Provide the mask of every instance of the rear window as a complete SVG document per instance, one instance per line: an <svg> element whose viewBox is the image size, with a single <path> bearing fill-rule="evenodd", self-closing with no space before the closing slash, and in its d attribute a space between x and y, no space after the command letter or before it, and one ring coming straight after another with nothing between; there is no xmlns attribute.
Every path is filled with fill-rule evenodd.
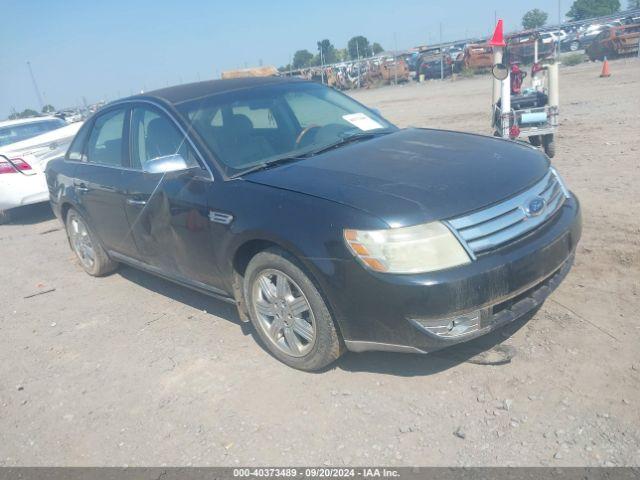
<svg viewBox="0 0 640 480"><path fill-rule="evenodd" d="M0 146L4 146L34 137L66 125L64 121L59 119L46 119L48 120L38 121L22 124L0 127Z"/></svg>

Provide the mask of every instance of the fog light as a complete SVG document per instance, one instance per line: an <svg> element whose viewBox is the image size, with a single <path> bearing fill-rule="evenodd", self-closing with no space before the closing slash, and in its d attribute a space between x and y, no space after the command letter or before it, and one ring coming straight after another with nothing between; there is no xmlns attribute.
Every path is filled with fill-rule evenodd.
<svg viewBox="0 0 640 480"><path fill-rule="evenodd" d="M443 338L452 338L467 335L478 331L481 327L482 319L490 315L490 309L481 309L466 314L448 318L438 319L410 318L413 323L428 333Z"/></svg>

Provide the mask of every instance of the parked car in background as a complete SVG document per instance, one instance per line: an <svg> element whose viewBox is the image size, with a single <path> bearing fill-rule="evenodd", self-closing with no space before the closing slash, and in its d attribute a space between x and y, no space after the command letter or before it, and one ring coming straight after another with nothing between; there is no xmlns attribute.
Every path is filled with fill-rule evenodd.
<svg viewBox="0 0 640 480"><path fill-rule="evenodd" d="M505 39L507 46L509 57L509 62L527 64L532 62L534 58L535 48L535 42L538 41L538 58L541 59L552 56L554 52L555 47L554 42L544 43L540 41L541 38L539 33L535 31L526 31L506 36Z"/></svg>
<svg viewBox="0 0 640 480"><path fill-rule="evenodd" d="M586 53L591 61L602 60L606 57L611 58L633 55L637 55L640 41L640 23L635 24L631 24L615 27L606 28L596 36L590 46L586 49Z"/></svg>
<svg viewBox="0 0 640 480"><path fill-rule="evenodd" d="M442 54L425 56L422 57L419 63L419 67L417 72L417 76L423 75L425 79L437 79L450 77L452 74L452 61L450 56L443 52Z"/></svg>
<svg viewBox="0 0 640 480"><path fill-rule="evenodd" d="M46 172L52 208L66 227L70 245L87 274L107 275L120 261L235 304L243 321L249 321L272 356L297 369L314 370L325 368L345 351L379 350L427 353L479 336L535 310L568 274L581 233L580 207L544 154L528 145L492 137L429 129L400 129L355 100L321 84L284 78L269 77L210 81L163 89L111 103L85 122L65 157L49 162Z"/></svg>
<svg viewBox="0 0 640 480"><path fill-rule="evenodd" d="M66 124L62 119L51 116L49 117L37 117L13 120L0 122L0 149L23 140L36 136L61 127Z"/></svg>
<svg viewBox="0 0 640 480"><path fill-rule="evenodd" d="M44 202L49 199L44 173L44 169L50 160L64 155L71 141L81 126L81 123L68 124L62 120L57 118L32 119L28 122L4 122L5 125L0 124L0 134L4 144L0 148L0 209L2 220L7 221L10 216L9 211L13 208L35 203ZM9 139L23 138L21 141L9 142ZM8 134L6 129L12 130ZM31 128L25 130L27 126Z"/></svg>
<svg viewBox="0 0 640 480"><path fill-rule="evenodd" d="M554 33L550 32L541 32L539 35L540 40L543 44L556 43L560 40L558 38Z"/></svg>
<svg viewBox="0 0 640 480"><path fill-rule="evenodd" d="M493 64L493 51L492 46L487 43L483 43L479 44L469 44L465 46L464 52L462 58L462 63L464 68L475 70L481 70L490 69Z"/></svg>

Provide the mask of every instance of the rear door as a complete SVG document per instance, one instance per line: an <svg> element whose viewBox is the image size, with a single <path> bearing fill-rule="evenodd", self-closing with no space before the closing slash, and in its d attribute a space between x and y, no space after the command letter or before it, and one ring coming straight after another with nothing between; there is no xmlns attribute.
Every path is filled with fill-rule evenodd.
<svg viewBox="0 0 640 480"><path fill-rule="evenodd" d="M136 252L125 212L124 183L125 181L124 170L128 162L128 129L126 128L129 112L126 106L111 108L101 113L95 118L84 149L84 153L75 172L74 186L80 207L84 212L91 227L98 236L106 249L126 255L132 255Z"/></svg>
<svg viewBox="0 0 640 480"><path fill-rule="evenodd" d="M144 263L157 269L162 273L181 280L215 287L222 284L215 258L216 246L212 236L207 201L209 189L213 187L213 177L198 160L195 152L182 132L168 115L153 105L143 103L134 105L131 115L130 169L127 173L127 183L125 205L126 214L138 249L137 258ZM186 162L189 168L182 171L166 173L149 173L147 166L159 158L179 154Z"/></svg>

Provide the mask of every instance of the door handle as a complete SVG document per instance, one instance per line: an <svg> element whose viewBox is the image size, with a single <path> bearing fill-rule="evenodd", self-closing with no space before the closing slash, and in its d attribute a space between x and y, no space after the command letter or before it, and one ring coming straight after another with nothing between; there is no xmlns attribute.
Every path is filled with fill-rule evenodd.
<svg viewBox="0 0 640 480"><path fill-rule="evenodd" d="M130 198L129 197L126 201L126 202L128 205L137 206L145 206L147 202L144 200L138 200Z"/></svg>
<svg viewBox="0 0 640 480"><path fill-rule="evenodd" d="M81 184L75 184L75 189L76 189L78 193L85 193L89 191L89 188L83 183L79 183Z"/></svg>

